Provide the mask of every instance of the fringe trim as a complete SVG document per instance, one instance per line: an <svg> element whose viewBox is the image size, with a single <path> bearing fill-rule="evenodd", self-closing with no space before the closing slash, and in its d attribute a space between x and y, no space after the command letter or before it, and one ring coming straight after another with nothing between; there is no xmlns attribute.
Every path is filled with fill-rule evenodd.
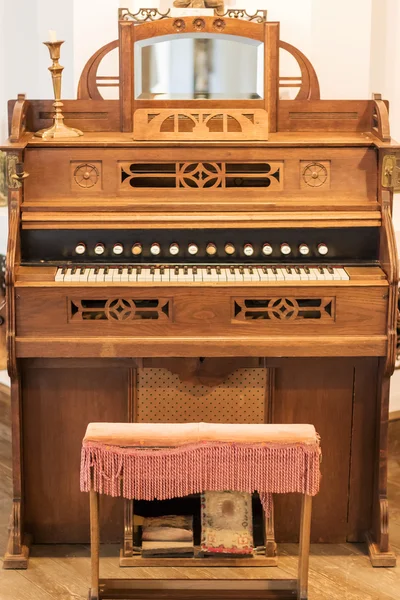
<svg viewBox="0 0 400 600"><path fill-rule="evenodd" d="M80 488L84 493L90 491L92 482L95 492L116 497L140 500L163 500L211 491L223 491L228 490L252 493L258 492L265 511L270 514L273 493L290 493L295 492L314 496L319 492L321 452L319 442L312 444L245 444L204 442L173 448L126 448L93 443L84 443L81 455Z"/></svg>

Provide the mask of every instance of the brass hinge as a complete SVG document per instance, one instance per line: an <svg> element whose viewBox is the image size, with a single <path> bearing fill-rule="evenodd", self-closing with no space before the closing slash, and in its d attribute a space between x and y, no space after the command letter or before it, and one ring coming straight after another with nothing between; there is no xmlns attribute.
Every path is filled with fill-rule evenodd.
<svg viewBox="0 0 400 600"><path fill-rule="evenodd" d="M382 186L386 188L392 188L395 193L400 193L400 155L392 154L388 155L385 155L383 159L382 172Z"/></svg>

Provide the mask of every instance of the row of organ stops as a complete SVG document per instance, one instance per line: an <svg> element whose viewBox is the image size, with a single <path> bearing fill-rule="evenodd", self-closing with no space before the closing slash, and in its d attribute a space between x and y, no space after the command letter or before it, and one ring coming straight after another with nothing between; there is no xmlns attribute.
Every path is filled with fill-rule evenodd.
<svg viewBox="0 0 400 600"><path fill-rule="evenodd" d="M132 256L140 256L144 249L142 243L134 243L131 249ZM216 256L218 251L217 247L213 242L206 245L206 254L211 257ZM245 256L252 257L255 253L255 247L250 243L243 245L243 252ZM181 249L178 243L171 243L169 247L168 251L171 256L176 256L180 254ZM160 243L153 243L150 247L150 254L155 257L160 255L162 251ZM114 243L112 251L115 256L123 255L125 250L123 244L119 243ZM292 252L292 247L287 243L280 244L280 251L283 256L289 256ZM187 252L192 256L196 256L200 250L199 246L195 243L190 243L187 248ZM233 256L237 250L234 244L226 243L224 249L227 256ZM83 256L87 250L86 244L82 242L76 245L75 254ZM317 248L319 256L326 256L329 252L328 246L324 243L320 243ZM274 250L270 243L265 243L262 248L262 252L264 256L271 256ZM94 251L96 255L101 256L106 252L105 244L99 243L95 245ZM308 256L310 253L310 247L304 243L297 248L301 256Z"/></svg>

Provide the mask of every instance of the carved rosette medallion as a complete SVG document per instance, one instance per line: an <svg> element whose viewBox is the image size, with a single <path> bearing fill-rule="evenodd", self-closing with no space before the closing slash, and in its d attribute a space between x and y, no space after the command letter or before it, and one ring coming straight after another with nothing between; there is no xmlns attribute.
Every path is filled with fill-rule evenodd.
<svg viewBox="0 0 400 600"><path fill-rule="evenodd" d="M222 32L225 28L226 27L226 23L223 19L219 18L220 19L215 19L214 23L213 21L213 26L218 32Z"/></svg>
<svg viewBox="0 0 400 600"><path fill-rule="evenodd" d="M77 166L74 172L74 179L76 184L81 187L87 189L95 186L99 179L99 171L96 166L92 164L85 163Z"/></svg>
<svg viewBox="0 0 400 600"><path fill-rule="evenodd" d="M314 162L306 166L303 170L302 176L305 184L310 187L316 188L321 187L327 183L328 179L328 170L326 166L320 163Z"/></svg>
<svg viewBox="0 0 400 600"><path fill-rule="evenodd" d="M173 23L173 28L179 33L185 30L186 25L184 20L182 19L175 19Z"/></svg>
<svg viewBox="0 0 400 600"><path fill-rule="evenodd" d="M196 18L193 22L193 26L196 31L201 31L205 29L205 24L206 26L204 19L200 18Z"/></svg>

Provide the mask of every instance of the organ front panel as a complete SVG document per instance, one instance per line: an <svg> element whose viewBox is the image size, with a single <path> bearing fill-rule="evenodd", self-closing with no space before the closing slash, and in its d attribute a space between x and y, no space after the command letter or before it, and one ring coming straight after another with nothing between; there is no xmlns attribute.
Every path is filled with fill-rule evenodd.
<svg viewBox="0 0 400 600"><path fill-rule="evenodd" d="M398 270L391 214L399 148L390 138L387 104L379 97L366 101L321 101L316 71L302 53L279 38L279 24L227 17L169 18L140 23L122 10L119 41L111 42L92 57L83 71L77 100L64 102L65 122L84 132L77 138L46 140L33 135L52 121L51 101L20 98L10 102L10 139L5 143L10 173L10 233L7 261L7 295L9 370L12 382L14 501L5 567L27 567L27 533L38 543L85 543L89 540L87 506L79 491L79 446L88 421L133 421L312 422L321 435L324 458L321 492L315 501L312 534L313 542L367 542L373 565L394 565L394 556L389 547L386 463L389 380L394 367ZM142 47L167 36L171 40L200 34L212 39L217 34L265 46L263 88L251 97L164 97L138 90L132 62ZM119 504L107 499L104 511L104 541L123 541L122 564L133 560L132 504L127 502L123 515ZM276 530L268 523L269 540L296 542L296 499L276 499ZM98 70L100 61L119 47L119 100L103 100ZM280 100L279 52L290 52L299 65L298 94L295 100ZM274 560L274 544L267 544L267 558Z"/></svg>

